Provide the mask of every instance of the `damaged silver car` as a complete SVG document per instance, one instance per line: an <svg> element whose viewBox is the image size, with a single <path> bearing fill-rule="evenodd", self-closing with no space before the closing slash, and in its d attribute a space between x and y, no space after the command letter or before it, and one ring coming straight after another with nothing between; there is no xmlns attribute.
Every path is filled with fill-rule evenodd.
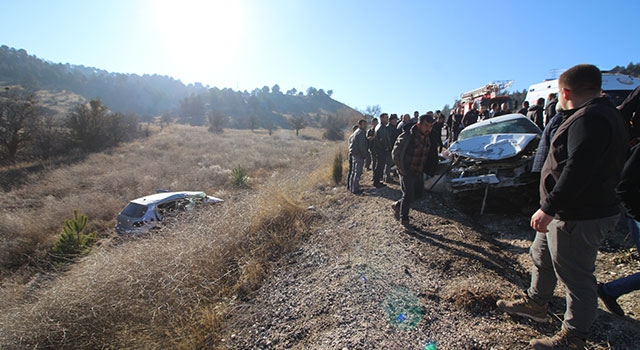
<svg viewBox="0 0 640 350"><path fill-rule="evenodd" d="M223 200L215 197L209 196L204 192L192 191L185 191L181 192L162 192L132 200L120 213L117 218L117 224L115 228L119 234L137 234L146 233L151 230L160 228L163 222L169 217L174 216L178 213L192 210L194 207L200 204L213 204L223 202Z"/></svg>
<svg viewBox="0 0 640 350"><path fill-rule="evenodd" d="M445 179L450 191L454 193L491 187L513 187L531 184L537 182L537 176L531 172L534 157L542 132L532 121L520 114L510 114L488 119L471 125L462 130L457 141L448 148L451 158L451 163L447 170Z"/></svg>

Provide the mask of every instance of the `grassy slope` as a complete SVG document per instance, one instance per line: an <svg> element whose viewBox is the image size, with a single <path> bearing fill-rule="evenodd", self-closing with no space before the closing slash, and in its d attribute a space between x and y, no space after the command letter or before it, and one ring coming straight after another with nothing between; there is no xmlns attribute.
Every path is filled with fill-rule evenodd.
<svg viewBox="0 0 640 350"><path fill-rule="evenodd" d="M201 346L215 342L216 330L223 326L225 304L230 300L242 298L255 289L281 254L295 247L316 219L300 201L299 195L313 183L330 181L330 169L326 169L338 144L316 139L318 131L308 130L304 139L295 138L293 131L279 131L272 135L227 129L223 135L207 134L206 129L174 125L159 132L148 139L121 147L107 154L94 154L82 163L32 176L24 187L5 194L0 205L0 246L3 277L0 293L0 343L9 347L40 346L80 348L93 348L103 344L111 344L116 347L158 347L170 340L177 347ZM180 190L202 190L226 200L224 204L186 214L180 221L183 225L169 225L157 235L143 239L123 240L112 233L116 215L130 199L155 192L157 189ZM47 252L63 222L76 208L89 216L90 230L99 230L100 244L89 255L67 269L56 271L46 267ZM250 190L237 190L228 185L231 169L244 166L250 177Z"/></svg>

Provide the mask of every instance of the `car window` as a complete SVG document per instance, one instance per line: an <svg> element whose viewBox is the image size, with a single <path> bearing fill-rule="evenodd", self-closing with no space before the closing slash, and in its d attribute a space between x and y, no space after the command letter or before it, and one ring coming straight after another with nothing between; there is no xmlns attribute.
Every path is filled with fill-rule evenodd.
<svg viewBox="0 0 640 350"><path fill-rule="evenodd" d="M462 130L459 137L460 140L483 135L496 134L512 134L533 133L542 134L539 128L528 120L523 118L519 118L498 123L490 124L471 129Z"/></svg>
<svg viewBox="0 0 640 350"><path fill-rule="evenodd" d="M122 214L129 217L138 218L142 217L143 215L147 210L147 206L145 205L140 204L136 203L130 203L123 209Z"/></svg>
<svg viewBox="0 0 640 350"><path fill-rule="evenodd" d="M171 200L167 202L161 203L157 205L158 210L162 216L163 215L170 214L190 209L193 199L189 198L176 198L178 199Z"/></svg>

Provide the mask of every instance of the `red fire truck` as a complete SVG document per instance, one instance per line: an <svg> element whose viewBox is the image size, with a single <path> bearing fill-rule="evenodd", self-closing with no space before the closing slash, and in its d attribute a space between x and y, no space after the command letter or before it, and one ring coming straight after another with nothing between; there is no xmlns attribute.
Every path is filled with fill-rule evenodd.
<svg viewBox="0 0 640 350"><path fill-rule="evenodd" d="M454 103L454 108L464 108L463 115L467 113L474 105L479 109L479 105L484 105L489 109L492 103L497 103L499 107L504 102L508 103L509 109L513 109L512 102L506 89L512 85L513 81L497 81L491 82L481 87L461 94L461 98Z"/></svg>

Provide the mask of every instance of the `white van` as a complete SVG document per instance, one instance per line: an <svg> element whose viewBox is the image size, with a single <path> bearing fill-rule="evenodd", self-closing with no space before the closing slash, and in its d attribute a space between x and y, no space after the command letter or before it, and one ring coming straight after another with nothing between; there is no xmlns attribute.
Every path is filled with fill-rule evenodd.
<svg viewBox="0 0 640 350"><path fill-rule="evenodd" d="M627 75L607 73L602 73L602 89L611 99L613 103L617 106L638 86L640 86L640 79ZM558 93L558 79L551 80L545 80L544 82L531 85L527 93L526 99L532 106L536 104L537 99L541 97L545 99L545 104L546 104L549 93Z"/></svg>

